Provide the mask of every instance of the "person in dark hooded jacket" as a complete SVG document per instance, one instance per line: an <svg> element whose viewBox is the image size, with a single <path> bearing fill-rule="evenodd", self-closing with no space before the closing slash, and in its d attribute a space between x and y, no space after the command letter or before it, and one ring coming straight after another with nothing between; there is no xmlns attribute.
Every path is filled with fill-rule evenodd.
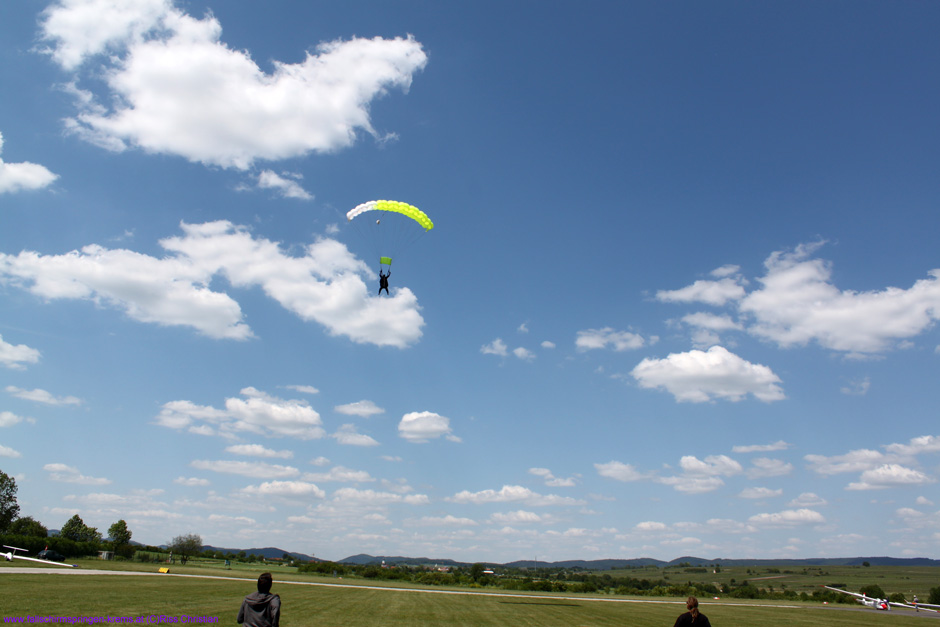
<svg viewBox="0 0 940 627"><path fill-rule="evenodd" d="M270 593L273 582L271 573L262 573L258 579L257 585L258 591L247 595L243 601L237 617L237 623L243 624L247 627L278 627L280 615L280 597L276 594Z"/></svg>

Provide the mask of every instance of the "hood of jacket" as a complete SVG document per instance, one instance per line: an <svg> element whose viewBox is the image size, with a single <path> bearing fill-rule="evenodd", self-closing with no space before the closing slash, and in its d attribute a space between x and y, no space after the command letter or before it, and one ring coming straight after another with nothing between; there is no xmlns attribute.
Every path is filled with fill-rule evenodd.
<svg viewBox="0 0 940 627"><path fill-rule="evenodd" d="M245 602L254 610L258 612L263 612L266 606L270 604L271 601L277 597L277 595L269 593L254 592L245 597Z"/></svg>

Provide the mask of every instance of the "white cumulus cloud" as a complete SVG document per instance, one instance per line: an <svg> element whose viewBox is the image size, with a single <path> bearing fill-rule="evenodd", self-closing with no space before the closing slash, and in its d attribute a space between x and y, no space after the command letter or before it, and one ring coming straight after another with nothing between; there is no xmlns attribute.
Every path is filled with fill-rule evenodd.
<svg viewBox="0 0 940 627"><path fill-rule="evenodd" d="M695 281L692 285L675 290L659 290L655 297L662 302L683 303L689 303L698 302L721 307L730 301L737 301L745 296L745 288L734 278L723 278L717 281L709 280L703 280Z"/></svg>
<svg viewBox="0 0 940 627"><path fill-rule="evenodd" d="M783 493L783 489L772 489L764 487L753 487L744 489L739 493L739 497L747 499L755 499L770 498L779 496Z"/></svg>
<svg viewBox="0 0 940 627"><path fill-rule="evenodd" d="M761 288L749 294L740 302L740 310L756 319L748 332L786 347L814 342L831 350L861 353L875 353L887 350L898 342L918 335L940 318L940 270L928 271L929 278L917 281L908 289L889 287L879 291L859 292L840 289L830 283L832 272L831 263L811 257L819 245L803 245L790 252L775 252L764 262L768 273L759 280Z"/></svg>
<svg viewBox="0 0 940 627"><path fill-rule="evenodd" d="M849 483L848 490L865 490L882 489L894 487L923 485L934 481L921 471L905 467L898 464L886 464L867 470L862 473L858 482Z"/></svg>
<svg viewBox="0 0 940 627"><path fill-rule="evenodd" d="M792 507L803 508L823 506L827 504L826 500L814 493L810 492L805 492L800 494L797 498L789 502L788 506Z"/></svg>
<svg viewBox="0 0 940 627"><path fill-rule="evenodd" d="M258 176L258 180L257 184L260 189L269 189L274 190L279 193L282 197L304 200L313 200L313 195L308 192L300 185L299 180L303 177L299 174L284 173L283 176L278 174L271 170L263 170Z"/></svg>
<svg viewBox="0 0 940 627"><path fill-rule="evenodd" d="M24 369L26 364L33 364L39 361L40 355L39 351L24 344L15 345L5 342L0 334L0 364L12 369Z"/></svg>
<svg viewBox="0 0 940 627"><path fill-rule="evenodd" d="M0 414L0 428L5 427L9 427L19 423L23 420L20 416L8 411L2 411Z"/></svg>
<svg viewBox="0 0 940 627"><path fill-rule="evenodd" d="M546 486L553 487L572 487L576 485L576 482L574 478L562 478L554 476L550 470L546 468L530 468L528 472L533 475L540 477L544 480Z"/></svg>
<svg viewBox="0 0 940 627"><path fill-rule="evenodd" d="M478 492L462 491L446 500L457 503L477 504L496 503L519 502L532 506L546 506L575 505L583 503L575 498L552 495L542 495L522 486L514 485L505 485L499 490L486 489Z"/></svg>
<svg viewBox="0 0 940 627"><path fill-rule="evenodd" d="M343 424L332 437L336 439L338 443L345 445L356 446L378 446L379 442L370 436L366 434L359 433L355 425L351 424Z"/></svg>
<svg viewBox="0 0 940 627"><path fill-rule="evenodd" d="M500 338L496 338L495 340L481 347L481 353L486 354L490 354L500 356L506 356L508 353L508 348L504 341Z"/></svg>
<svg viewBox="0 0 940 627"><path fill-rule="evenodd" d="M707 351L694 350L684 353L674 353L663 359L646 358L630 372L642 388L664 389L674 395L678 402L705 402L716 398L734 401L739 401L749 394L765 402L782 400L784 396L779 377L767 366L749 362L719 346L713 346Z"/></svg>
<svg viewBox="0 0 940 627"><path fill-rule="evenodd" d="M321 499L325 497L325 492L313 483L301 481L276 481L264 482L256 486L248 486L242 489L242 493L258 496L304 497L311 497Z"/></svg>
<svg viewBox="0 0 940 627"><path fill-rule="evenodd" d="M243 433L248 433L270 437L288 437L305 440L318 439L325 436L320 415L303 400L276 398L250 386L241 390L242 398L234 397L226 399L224 409L198 405L186 400L171 401L164 404L154 423L172 429L183 430L202 435L216 435L232 439ZM257 445L234 445L232 452L239 454L254 454L268 457L273 456L285 457L289 451L274 452Z"/></svg>
<svg viewBox="0 0 940 627"><path fill-rule="evenodd" d="M842 455L826 456L811 454L805 455L804 459L808 462L809 468L818 474L827 475L855 472L862 472L868 470L884 463L885 455L877 451L866 449L858 449Z"/></svg>
<svg viewBox="0 0 940 627"><path fill-rule="evenodd" d="M191 462L191 466L200 470L207 470L220 473L240 475L257 478L285 478L299 475L299 470L293 467L280 465L269 464L265 462L253 462L222 460L196 460Z"/></svg>
<svg viewBox="0 0 940 627"><path fill-rule="evenodd" d="M424 443L443 436L452 441L461 441L452 432L449 418L433 412L425 411L421 412L413 412L403 415L398 427L399 435L410 442L419 443Z"/></svg>
<svg viewBox="0 0 940 627"><path fill-rule="evenodd" d="M82 485L106 485L111 483L111 480L104 478L98 478L84 475L76 468L60 463L50 463L44 465L43 469L49 473L49 478L54 481L79 484Z"/></svg>
<svg viewBox="0 0 940 627"><path fill-rule="evenodd" d="M372 482L376 480L366 471L349 469L343 466L336 466L327 472L315 473L305 473L302 478L307 481L322 482Z"/></svg>
<svg viewBox="0 0 940 627"><path fill-rule="evenodd" d="M184 486L191 487L202 487L210 485L210 482L206 479L202 478L188 477L181 476L173 480L173 483Z"/></svg>
<svg viewBox="0 0 940 627"><path fill-rule="evenodd" d="M322 325L332 335L345 336L355 342L404 348L420 339L424 323L414 293L403 287L390 298L373 297L361 275L372 278L371 270L336 240L321 239L307 246L303 256L287 255L278 243L252 236L247 229L224 220L200 225L181 224L184 236L164 239L160 243L169 254L159 258L127 250L92 245L61 255L45 255L25 250L16 255L0 254L0 278L47 300L80 298L119 309L135 320L169 326L188 326L211 338L244 340L254 336L238 303L229 294L208 288L214 276L223 276L235 288L259 287L272 299L302 319Z"/></svg>
<svg viewBox="0 0 940 627"><path fill-rule="evenodd" d="M643 336L627 331L617 331L610 327L605 327L600 329L588 329L577 332L575 344L578 350L584 350L601 349L609 347L618 352L637 349L646 345Z"/></svg>
<svg viewBox="0 0 940 627"><path fill-rule="evenodd" d="M172 154L209 165L246 169L259 160L275 161L317 152L331 152L354 144L359 130L382 139L370 122L369 105L393 88L407 92L415 74L427 64L427 54L413 37L338 40L322 43L299 63L274 62L270 74L261 69L246 50L234 50L222 41L222 25L211 13L200 19L188 15L169 0L59 0L43 12L42 33L52 56L64 69L78 73L93 60L104 67L95 73L105 80L106 92L100 95L76 87L78 114L68 120L68 128L86 140L115 151L132 146L154 153Z"/></svg>
<svg viewBox="0 0 940 627"><path fill-rule="evenodd" d="M288 450L273 450L258 444L242 444L240 445L233 445L226 448L227 452L239 455L267 458L274 458L289 459L293 457L293 452Z"/></svg>
<svg viewBox="0 0 940 627"><path fill-rule="evenodd" d="M6 386L5 391L15 397L47 405L57 406L70 405L82 405L82 400L73 396L57 397L45 390L39 388L31 390L22 389L15 386Z"/></svg>
<svg viewBox="0 0 940 627"><path fill-rule="evenodd" d="M680 466L687 475L693 476L697 475L702 476L733 476L742 472L742 468L739 462L725 455L713 455L701 460L694 456L683 456L680 460Z"/></svg>
<svg viewBox="0 0 940 627"><path fill-rule="evenodd" d="M737 316L703 312L688 314L681 320L697 329L695 339L697 345L709 338L717 340L717 331L740 330L783 347L801 346L813 343L828 349L854 355L870 355L909 345L911 339L931 328L940 318L940 269L927 270L927 277L916 281L909 288L893 287L867 291L841 289L832 283L832 263L814 256L824 242L797 245L793 250L774 251L764 262L765 274L757 279L759 286L750 292L745 288L748 284L733 265L713 272L717 280L700 280L685 288L659 291L656 296L659 301L685 304L700 303L736 309ZM859 379L842 389L847 394L865 394L870 384L867 379Z"/></svg>
<svg viewBox="0 0 940 627"><path fill-rule="evenodd" d="M376 405L373 401L366 400L359 401L334 407L335 411L342 414L363 417L367 418L376 415L384 413L384 409Z"/></svg>
<svg viewBox="0 0 940 627"><path fill-rule="evenodd" d="M790 474L793 469L793 465L783 460L763 457L752 460L752 467L748 469L746 473L749 478L771 477L782 476Z"/></svg>
<svg viewBox="0 0 940 627"><path fill-rule="evenodd" d="M778 527L785 526L796 526L804 524L817 524L825 522L825 518L820 513L806 508L795 510L786 510L774 513L765 513L754 515L749 518L749 522L755 525L762 526Z"/></svg>
<svg viewBox="0 0 940 627"><path fill-rule="evenodd" d="M23 457L21 453L13 448L2 445L0 445L0 457L17 458Z"/></svg>
<svg viewBox="0 0 940 627"><path fill-rule="evenodd" d="M629 482L636 481L648 478L648 475L639 472L633 465L624 463L617 461L612 461L605 463L595 463L594 466L600 476L601 476L625 482Z"/></svg>
<svg viewBox="0 0 940 627"><path fill-rule="evenodd" d="M0 159L0 194L39 189L48 186L59 177L44 166L30 162L8 163ZM3 137L0 133L0 154L3 150Z"/></svg>
<svg viewBox="0 0 940 627"><path fill-rule="evenodd" d="M524 510L517 510L512 512L498 512L491 515L491 520L501 524L520 524L537 523L543 521L543 517L535 513Z"/></svg>
<svg viewBox="0 0 940 627"><path fill-rule="evenodd" d="M736 453L770 452L785 450L790 446L787 442L780 440L772 444L750 445L739 445L733 446L732 451Z"/></svg>
<svg viewBox="0 0 940 627"><path fill-rule="evenodd" d="M886 450L890 453L905 457L909 457L926 453L935 453L940 452L940 436L926 435L913 438L906 444L902 444L896 443L886 446Z"/></svg>

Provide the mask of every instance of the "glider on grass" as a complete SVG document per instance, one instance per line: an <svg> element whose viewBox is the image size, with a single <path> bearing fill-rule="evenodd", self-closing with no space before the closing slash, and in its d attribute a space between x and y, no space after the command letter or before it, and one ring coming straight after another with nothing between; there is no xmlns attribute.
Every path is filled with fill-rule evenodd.
<svg viewBox="0 0 940 627"><path fill-rule="evenodd" d="M0 556L4 557L7 561L11 561L14 559L25 560L49 565L73 568L77 568L77 565L73 564L60 563L46 559L42 559L39 557L34 558L23 555L17 555L15 551L20 551L27 552L27 549L20 548L6 545L2 545L7 549L11 550L5 553L0 553ZM38 554L41 556L48 551L42 551Z"/></svg>
<svg viewBox="0 0 940 627"><path fill-rule="evenodd" d="M888 601L888 600L869 596L861 593L852 592L829 586L822 586L827 589L856 597L856 601L866 606L881 610L890 611L892 606L901 607L908 609L921 610L932 612L938 612L935 605L928 605L917 603L916 605L904 603Z"/></svg>
<svg viewBox="0 0 940 627"><path fill-rule="evenodd" d="M393 260L425 233L433 228L434 224L428 216L418 208L404 202L385 200L375 200L360 204L347 213L347 221L352 225L371 248L371 252L379 259L380 271L389 271Z"/></svg>

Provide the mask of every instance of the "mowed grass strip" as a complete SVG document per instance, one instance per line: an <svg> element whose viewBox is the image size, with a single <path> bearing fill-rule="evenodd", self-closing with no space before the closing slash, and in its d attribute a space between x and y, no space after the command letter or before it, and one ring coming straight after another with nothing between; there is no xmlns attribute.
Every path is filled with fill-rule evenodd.
<svg viewBox="0 0 940 627"><path fill-rule="evenodd" d="M663 580L668 584L707 584L732 586L739 585L746 581L759 588L772 589L778 592L786 589L811 594L825 585L845 584L847 590L857 591L864 585L877 584L888 594L901 592L910 600L916 593L922 602L926 602L931 588L940 586L940 568L933 566L873 566L869 567L841 565L807 566L782 565L778 566L723 566L717 574L710 568L696 568L670 567L665 569L649 568L600 571L594 574L616 577L646 579L654 581Z"/></svg>
<svg viewBox="0 0 940 627"><path fill-rule="evenodd" d="M555 596L472 594L445 594L438 590L424 591L288 584L276 580L274 589L281 597L283 605L282 622L283 627L316 626L354 627L440 625L539 627L615 626L670 626L684 608L679 601L664 599L657 603L563 598ZM164 616L180 621L161 624L184 624L183 616L218 616L218 625L233 626L243 596L254 590L254 580L234 581L172 576L12 574L1 573L0 618L20 616ZM887 613L866 609L828 609L813 605L782 607L760 604L733 606L703 603L702 608L716 627L747 627L764 624L785 624L789 627L871 625L940 625L920 622L929 616L898 611Z"/></svg>

